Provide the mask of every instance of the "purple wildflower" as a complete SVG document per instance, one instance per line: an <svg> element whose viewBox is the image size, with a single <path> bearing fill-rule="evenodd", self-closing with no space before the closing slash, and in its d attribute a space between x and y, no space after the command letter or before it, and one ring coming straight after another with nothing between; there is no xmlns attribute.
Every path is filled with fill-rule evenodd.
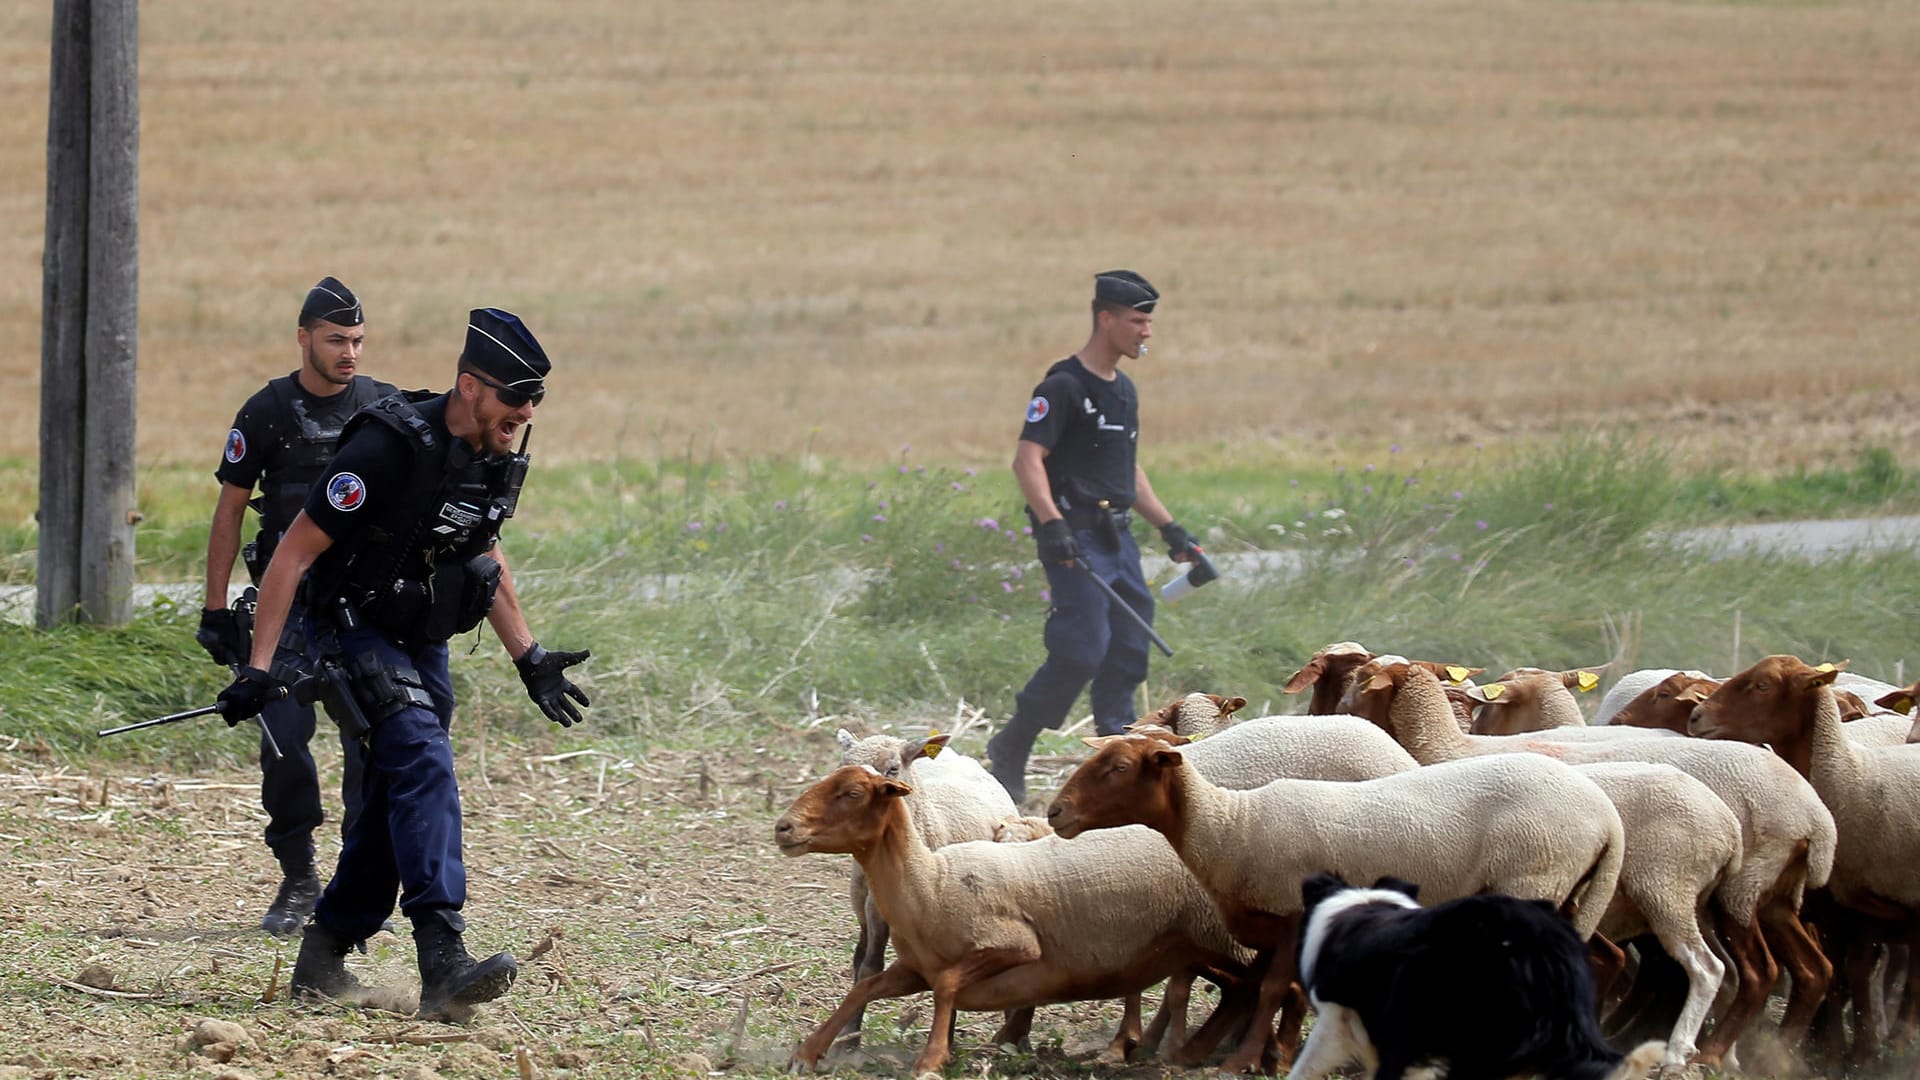
<svg viewBox="0 0 1920 1080"><path fill-rule="evenodd" d="M1478 519L1475 524L1477 530L1484 530L1488 529L1489 525L1487 521L1483 519Z"/></svg>

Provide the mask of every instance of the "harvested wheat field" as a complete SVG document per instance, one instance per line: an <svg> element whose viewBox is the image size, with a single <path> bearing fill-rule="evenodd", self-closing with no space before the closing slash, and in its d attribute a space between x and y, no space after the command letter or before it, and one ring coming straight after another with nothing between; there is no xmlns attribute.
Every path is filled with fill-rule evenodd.
<svg viewBox="0 0 1920 1080"><path fill-rule="evenodd" d="M1732 465L1763 467L1881 444L1906 453L1920 444L1910 371L1920 287L1920 11L1907 3L1231 2L929 5L861 0L681 4L588 0L554 6L474 0L450 8L348 0L304 17L243 0L158 0L143 5L142 453L150 460L206 460L237 402L265 376L293 366L293 317L307 284L333 272L357 288L370 314L369 369L408 385L444 382L468 307L493 303L523 312L560 362L541 451L573 458L646 453L690 439L734 453L892 454L902 442L946 458L1001 458L1038 372L1081 342L1091 272L1120 264L1144 270L1165 292L1152 355L1136 365L1155 443L1449 437L1592 423L1629 424ZM37 340L48 5L14 4L0 13L0 333L17 343ZM0 359L19 392L0 400L0 456L33 454L36 361L30 346Z"/></svg>

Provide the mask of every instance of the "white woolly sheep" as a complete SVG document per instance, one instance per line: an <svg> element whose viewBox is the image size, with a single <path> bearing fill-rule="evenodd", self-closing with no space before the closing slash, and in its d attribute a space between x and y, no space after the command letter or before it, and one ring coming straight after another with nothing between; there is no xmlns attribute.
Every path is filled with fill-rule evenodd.
<svg viewBox="0 0 1920 1080"><path fill-rule="evenodd" d="M1590 780L1549 760L1521 755L1418 769L1360 783L1281 779L1251 791L1230 791L1203 778L1180 750L1141 735L1104 739L1096 754L1077 769L1049 808L1049 819L1062 837L1140 822L1164 833L1212 897L1236 938L1261 950L1255 967L1264 971L1255 1027L1223 1068L1241 1072L1258 1065L1272 1038L1274 1015L1296 981L1295 945L1302 908L1300 881L1324 869L1367 882L1390 874L1416 883L1434 900L1495 890L1570 906L1581 938L1589 938L1613 894L1624 853L1624 838L1614 806ZM1248 727L1250 722L1184 750L1193 751ZM1284 1049L1291 1054L1297 1031L1283 1026Z"/></svg>
<svg viewBox="0 0 1920 1080"><path fill-rule="evenodd" d="M908 798L916 829L928 847L939 848L955 842L994 839L997 824L1018 812L1004 788L974 759L945 748L951 736L937 733L913 740L879 733L858 739L842 727L835 732L843 764L868 766L884 777L903 780L913 788ZM849 898L860 927L853 960L853 979L857 982L883 971L891 929L872 902L864 872L856 865L850 879ZM1022 1045L1032 1015L1010 1015L995 1041ZM859 1046L864 1015L857 1011L847 1025L843 1044L847 1049Z"/></svg>
<svg viewBox="0 0 1920 1080"><path fill-rule="evenodd" d="M1719 744L1735 753L1721 753L1714 745L1676 735L1650 739L1644 729L1612 729L1616 734L1598 735L1603 729L1560 728L1528 735L1463 737L1440 724L1428 723L1395 735L1418 760L1441 760L1462 754L1536 753L1574 764L1640 760L1671 765L1701 781L1729 807L1741 825L1742 864L1715 892L1720 935L1739 973L1739 987L1730 1009L1705 1040L1695 1060L1713 1064L1723 1060L1736 1038L1764 1007L1766 995L1777 977L1776 958L1793 975L1793 987L1779 1037L1789 1051L1802 1038L1832 979L1832 967L1798 914L1804 888L1824 885L1832 867L1835 838L1832 816L1804 780L1772 755L1728 744ZM1548 680L1531 684L1544 695L1568 695L1563 686ZM1377 671L1356 672L1356 686L1366 686ZM1375 707L1360 701L1354 708L1371 718ZM1581 732L1594 733L1587 741L1572 741Z"/></svg>
<svg viewBox="0 0 1920 1080"><path fill-rule="evenodd" d="M1600 925L1600 934L1617 942L1651 931L1688 977L1688 994L1667 1042L1663 1066L1677 1070L1686 1065L1726 971L1710 947L1701 923L1708 903L1720 885L1739 871L1742 859L1740 825L1732 811L1710 788L1672 766L1630 762L1581 765L1576 769L1603 789L1618 811L1625 830L1626 854L1616 893ZM1415 666L1370 664L1356 673L1350 693L1350 706L1371 720L1387 719L1403 745L1424 765L1471 758L1492 748L1509 749L1507 737L1460 734L1439 682L1427 671ZM1559 674L1521 676L1520 682L1543 681L1565 690Z"/></svg>
<svg viewBox="0 0 1920 1080"><path fill-rule="evenodd" d="M1815 787L1838 824L1838 846L1829 886L1835 901L1895 930L1882 939L1913 948L1920 947L1920 800L1920 751L1908 746L1867 747L1845 737L1831 687L1840 670L1832 663L1815 668L1792 656L1774 655L1731 678L1694 711L1690 731L1705 738L1735 739L1767 744ZM1902 1048L1920 1033L1920 966L1909 965L1905 999L1890 1044ZM1847 974L1861 986L1870 973L1859 965L1860 952L1850 954ZM1857 1033L1869 1030L1865 1023L1866 994L1855 994ZM1857 1036L1851 1064L1858 1064L1868 1040ZM1854 927L1832 927L1853 937Z"/></svg>
<svg viewBox="0 0 1920 1080"><path fill-rule="evenodd" d="M1048 837L1025 843L964 842L933 850L921 839L908 806L909 787L863 766L844 766L804 792L774 826L774 840L788 856L814 852L852 854L866 873L875 902L894 929L897 958L883 973L857 982L831 1016L807 1038L791 1059L794 1068L816 1066L843 1025L871 1001L932 989L935 1003L929 1038L914 1066L915 1076L937 1072L948 1059L954 1010L1018 1010L1052 1002L1126 997L1182 971L1244 972L1244 952L1232 941L1211 902L1164 841L1145 829L1118 831L1091 844Z"/></svg>

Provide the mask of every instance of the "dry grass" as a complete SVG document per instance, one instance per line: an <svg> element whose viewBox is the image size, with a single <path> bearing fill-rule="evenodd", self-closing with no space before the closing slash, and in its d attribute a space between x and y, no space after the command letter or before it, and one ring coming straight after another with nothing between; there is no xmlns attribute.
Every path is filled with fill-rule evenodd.
<svg viewBox="0 0 1920 1080"><path fill-rule="evenodd" d="M1920 444L1908 390L1920 273L1920 9L1910 4L1451 2L1099 4L581 0L558 7L483 0L442 8L346 0L312 21L245 0L144 3L143 454L210 462L234 405L265 376L292 366L292 318L305 285L329 271L354 284L372 312L372 367L406 384L443 383L469 305L495 303L524 313L561 364L542 450L581 458L712 439L726 452L892 453L901 443L956 459L1001 459L1043 364L1080 343L1089 273L1118 263L1142 269L1169 294L1142 375L1155 444L1257 438L1307 442L1336 434L1434 441L1604 417L1658 429L1720 463L1765 466L1881 443L1908 454ZM0 359L0 456L34 448L47 4L0 11L0 329L17 346ZM1753 438L1760 424L1798 427L1794 438Z"/></svg>

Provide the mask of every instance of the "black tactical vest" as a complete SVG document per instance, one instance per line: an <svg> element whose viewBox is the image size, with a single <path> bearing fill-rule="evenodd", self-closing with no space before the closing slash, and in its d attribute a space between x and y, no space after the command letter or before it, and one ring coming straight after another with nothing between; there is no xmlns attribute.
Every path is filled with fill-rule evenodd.
<svg viewBox="0 0 1920 1080"><path fill-rule="evenodd" d="M329 464L350 416L379 397L372 379L355 378L345 391L349 408L329 410L334 418L319 423L307 416L296 387L296 376L269 381L275 397L280 435L274 454L268 458L271 467L260 479L261 496L255 507L262 513L261 543L270 549L281 537L304 506L309 490Z"/></svg>
<svg viewBox="0 0 1920 1080"><path fill-rule="evenodd" d="M342 542L324 552L311 573L310 595L317 609L338 608L343 600L355 617L405 646L442 640L475 627L488 611L500 574L499 564L488 557L509 509L505 460L478 457L466 442L447 433L444 420L444 396L431 391L401 391L360 410L347 423L340 436L343 445L363 423L377 423L399 433L408 451L403 494L381 502L379 511Z"/></svg>

